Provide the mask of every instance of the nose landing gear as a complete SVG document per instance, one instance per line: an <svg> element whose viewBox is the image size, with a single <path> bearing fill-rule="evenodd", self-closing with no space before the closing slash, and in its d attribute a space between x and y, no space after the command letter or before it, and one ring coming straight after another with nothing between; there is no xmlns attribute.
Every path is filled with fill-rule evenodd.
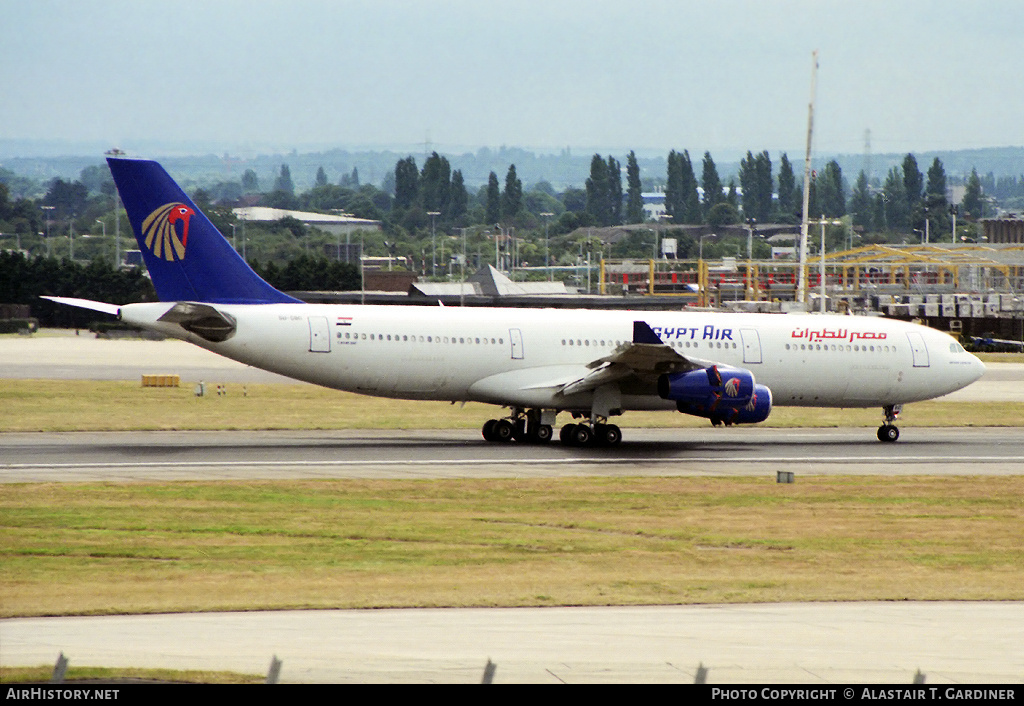
<svg viewBox="0 0 1024 706"><path fill-rule="evenodd" d="M900 434L899 430L894 423L902 409L902 405L888 405L883 408L885 416L885 422L877 429L877 437L879 441L889 443L897 441Z"/></svg>

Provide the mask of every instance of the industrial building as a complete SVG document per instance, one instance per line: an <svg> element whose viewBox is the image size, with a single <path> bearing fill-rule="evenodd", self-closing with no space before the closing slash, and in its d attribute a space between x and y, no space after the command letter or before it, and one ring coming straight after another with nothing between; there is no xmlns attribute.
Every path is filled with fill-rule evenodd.
<svg viewBox="0 0 1024 706"><path fill-rule="evenodd" d="M334 215L257 206L233 208L232 210L238 220L253 223L273 223L289 217L302 222L305 226L313 227L333 235L343 235L350 234L358 230L369 230L378 231L382 229L379 221L359 218L348 215Z"/></svg>

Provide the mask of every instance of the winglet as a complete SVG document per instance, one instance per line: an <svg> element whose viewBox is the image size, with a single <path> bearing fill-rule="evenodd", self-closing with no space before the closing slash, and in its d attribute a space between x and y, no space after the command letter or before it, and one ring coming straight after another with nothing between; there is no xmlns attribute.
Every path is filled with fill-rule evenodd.
<svg viewBox="0 0 1024 706"><path fill-rule="evenodd" d="M633 343L638 344L649 344L660 345L664 343L645 321L634 321L633 328Z"/></svg>

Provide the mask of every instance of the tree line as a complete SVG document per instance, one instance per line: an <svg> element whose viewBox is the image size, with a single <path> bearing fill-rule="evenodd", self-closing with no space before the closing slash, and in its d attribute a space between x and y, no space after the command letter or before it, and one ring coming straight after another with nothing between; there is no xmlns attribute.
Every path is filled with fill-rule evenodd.
<svg viewBox="0 0 1024 706"><path fill-rule="evenodd" d="M135 267L116 270L110 262L96 259L87 263L41 256L30 258L20 251L0 251L0 302L8 304L22 304L30 306L33 315L45 326L70 328L87 326L99 317L96 313L56 304L39 298L43 296L77 297L117 304L156 300L155 292L149 279L141 269Z"/></svg>
<svg viewBox="0 0 1024 706"><path fill-rule="evenodd" d="M798 223L801 217L803 181L784 152L775 165L768 151L747 152L734 173L723 179L710 152L694 160L688 150L671 150L663 174L642 173L634 151L624 156L594 154L581 186L557 190L547 181L524 185L515 164L509 164L503 178L491 170L486 183L473 190L447 157L433 151L420 166L412 155L399 159L379 185L364 183L355 168L330 178L321 165L309 190L297 193L289 166L283 163L276 178L264 190L251 168L237 180L196 187L186 179L181 183L226 237L246 241L235 245L274 279L299 257L322 262L306 282L323 281L324 263L341 259L338 238L317 232L293 218L268 225L240 224L230 209L235 205L263 205L314 212L344 213L381 222L383 233L363 233L362 245L367 255L401 254L421 268L433 258L433 234L445 239L466 232L466 247L476 263L494 261L495 249L510 247L494 235L515 233L518 262L525 264L574 264L583 254L582 236L564 237L583 228L643 223L644 192L663 191L667 224ZM10 198L9 183L21 183L14 174L0 168L0 248L27 251L31 257L115 261L111 236L119 227L127 244L132 240L122 211L115 211L116 193L107 168L99 165L84 168L77 180L51 179L42 198ZM949 179L937 157L923 174L912 153L874 182L861 172L851 187L835 159L811 175L809 216L845 217L876 241L898 241L917 231L949 232L953 213L945 192ZM959 224L993 213L990 203L994 191L1004 195L1007 203L1024 205L1024 178L982 176L975 170L965 179L966 194L956 213ZM638 257L650 252L650 242L634 233L602 251L608 257ZM351 274L333 273L328 279L337 290L351 285ZM450 256L460 246L446 240L439 247Z"/></svg>

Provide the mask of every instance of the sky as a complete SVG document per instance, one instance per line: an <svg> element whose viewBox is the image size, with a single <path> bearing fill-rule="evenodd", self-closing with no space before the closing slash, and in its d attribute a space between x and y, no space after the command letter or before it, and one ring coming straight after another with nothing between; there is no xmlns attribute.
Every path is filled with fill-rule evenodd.
<svg viewBox="0 0 1024 706"><path fill-rule="evenodd" d="M815 154L864 154L868 129L872 154L1024 145L1024 4L1018 0L644 0L447 0L174 0L0 0L0 140L43 140L131 147L147 143L200 143L216 152L429 146L445 154L501 146L546 150L630 150L653 155L677 148L729 158L750 150L804 154L814 50L819 51L814 126Z"/></svg>

